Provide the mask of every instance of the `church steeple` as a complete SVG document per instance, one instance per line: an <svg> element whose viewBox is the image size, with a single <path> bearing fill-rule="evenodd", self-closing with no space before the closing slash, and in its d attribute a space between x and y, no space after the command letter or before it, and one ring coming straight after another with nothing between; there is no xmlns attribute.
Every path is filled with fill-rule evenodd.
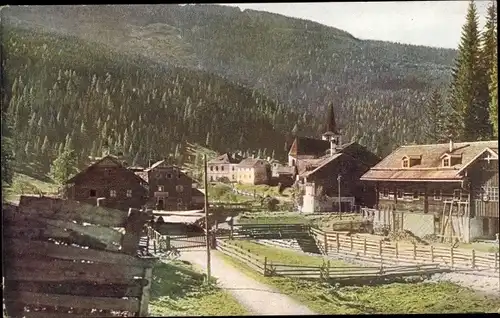
<svg viewBox="0 0 500 318"><path fill-rule="evenodd" d="M339 134L336 123L333 105L330 101L329 105L329 109L328 112L327 121L325 127L325 133L332 133L337 135Z"/></svg>
<svg viewBox="0 0 500 318"><path fill-rule="evenodd" d="M337 147L341 147L342 143L340 134L336 124L333 106L333 104L329 102L329 107L326 125L325 126L325 131L322 135L322 139L330 142L330 155L336 154Z"/></svg>

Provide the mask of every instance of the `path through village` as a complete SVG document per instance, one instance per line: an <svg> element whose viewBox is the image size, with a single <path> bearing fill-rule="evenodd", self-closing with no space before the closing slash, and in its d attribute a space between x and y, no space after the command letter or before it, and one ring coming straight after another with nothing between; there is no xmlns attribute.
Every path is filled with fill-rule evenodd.
<svg viewBox="0 0 500 318"><path fill-rule="evenodd" d="M229 264L225 263L216 253L211 253L211 272L212 276L217 278L220 286L229 292L249 311L254 315L314 315L315 313L308 309L308 308L276 290L251 278ZM192 251L183 251L181 255L180 259L187 261L200 267L206 271L206 251L194 250Z"/></svg>

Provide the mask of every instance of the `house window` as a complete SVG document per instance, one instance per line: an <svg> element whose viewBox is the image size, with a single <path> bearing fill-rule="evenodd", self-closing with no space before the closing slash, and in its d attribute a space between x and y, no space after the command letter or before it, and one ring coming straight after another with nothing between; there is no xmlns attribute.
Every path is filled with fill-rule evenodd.
<svg viewBox="0 0 500 318"><path fill-rule="evenodd" d="M182 204L183 201L182 198L178 198L177 201L179 204Z"/></svg>
<svg viewBox="0 0 500 318"><path fill-rule="evenodd" d="M104 172L104 174L107 178L110 174L110 169L105 169Z"/></svg>
<svg viewBox="0 0 500 318"><path fill-rule="evenodd" d="M97 195L96 191L97 192L95 189L91 189L89 192L89 196L92 197L96 197Z"/></svg>
<svg viewBox="0 0 500 318"><path fill-rule="evenodd" d="M183 192L184 189L182 185L177 185L176 188L177 192Z"/></svg>
<svg viewBox="0 0 500 318"><path fill-rule="evenodd" d="M442 200L442 195L441 190L434 190L434 200L438 201Z"/></svg>
<svg viewBox="0 0 500 318"><path fill-rule="evenodd" d="M117 195L116 190L110 190L110 197L116 197Z"/></svg>
<svg viewBox="0 0 500 318"><path fill-rule="evenodd" d="M213 182L213 176L210 176L210 181Z"/></svg>
<svg viewBox="0 0 500 318"><path fill-rule="evenodd" d="M232 171L236 170L234 169L236 168L232 167Z"/></svg>
<svg viewBox="0 0 500 318"><path fill-rule="evenodd" d="M409 166L409 160L408 158L404 158L402 162L403 169L404 168L408 168Z"/></svg>
<svg viewBox="0 0 500 318"><path fill-rule="evenodd" d="M420 194L418 190L415 190L413 193L413 200L419 200L420 196Z"/></svg>
<svg viewBox="0 0 500 318"><path fill-rule="evenodd" d="M164 186L163 185L159 185L158 188L158 192L163 192L164 190Z"/></svg>
<svg viewBox="0 0 500 318"><path fill-rule="evenodd" d="M443 159L443 167L450 167L450 159L451 158L447 157Z"/></svg>
<svg viewBox="0 0 500 318"><path fill-rule="evenodd" d="M388 198L389 197L389 193L388 189L383 189L382 193L382 197L384 198Z"/></svg>
<svg viewBox="0 0 500 318"><path fill-rule="evenodd" d="M216 171L219 171L219 167L217 165L215 168Z"/></svg>
<svg viewBox="0 0 500 318"><path fill-rule="evenodd" d="M224 166L221 166L221 171L224 171Z"/></svg>
<svg viewBox="0 0 500 318"><path fill-rule="evenodd" d="M172 179L172 174L171 173L167 173L166 175L167 179Z"/></svg>
<svg viewBox="0 0 500 318"><path fill-rule="evenodd" d="M453 199L456 200L461 200L461 190L457 189L455 189L453 193Z"/></svg>
<svg viewBox="0 0 500 318"><path fill-rule="evenodd" d="M132 189L131 191L130 189L126 191L126 196L130 198L131 196L132 198Z"/></svg>
<svg viewBox="0 0 500 318"><path fill-rule="evenodd" d="M210 166L210 171L213 171L213 166Z"/></svg>
<svg viewBox="0 0 500 318"><path fill-rule="evenodd" d="M403 191L401 190L397 190L397 197L398 199L402 199L403 197Z"/></svg>
<svg viewBox="0 0 500 318"><path fill-rule="evenodd" d="M499 188L497 187L491 187L487 188L488 199L489 201L498 202L499 200Z"/></svg>

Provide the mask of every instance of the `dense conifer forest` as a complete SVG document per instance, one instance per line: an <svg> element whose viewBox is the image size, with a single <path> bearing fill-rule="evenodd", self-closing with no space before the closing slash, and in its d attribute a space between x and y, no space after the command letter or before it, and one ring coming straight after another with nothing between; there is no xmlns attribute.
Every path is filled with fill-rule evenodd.
<svg viewBox="0 0 500 318"><path fill-rule="evenodd" d="M124 153L131 164L147 165L149 161L171 156L180 163L186 158L186 143L199 144L219 152L235 150L283 159L293 135L317 136L322 132L327 106L332 101L345 141L356 140L383 157L400 144L446 141L450 138L461 140L487 139L497 135L497 116L496 9L491 4L484 31L478 29L475 7L472 1L462 33L462 42L456 50L357 39L345 31L312 22L264 12L212 5L79 6L23 6L2 9L2 87L3 91L2 132L18 164L30 163L42 172L47 172L52 162L66 151L74 151L79 165L83 164L89 155L99 155L105 150Z"/></svg>

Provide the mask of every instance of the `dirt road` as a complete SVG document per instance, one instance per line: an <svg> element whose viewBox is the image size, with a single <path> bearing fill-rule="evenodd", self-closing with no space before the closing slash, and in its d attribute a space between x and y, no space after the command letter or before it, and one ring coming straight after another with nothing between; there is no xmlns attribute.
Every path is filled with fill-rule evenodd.
<svg viewBox="0 0 500 318"><path fill-rule="evenodd" d="M256 281L222 260L216 253L211 253L211 270L212 276L217 278L220 286L229 292L244 306L254 315L314 315L315 313L310 310L305 306L297 302L289 297L266 285ZM206 270L206 251L182 251L180 259L190 262Z"/></svg>

